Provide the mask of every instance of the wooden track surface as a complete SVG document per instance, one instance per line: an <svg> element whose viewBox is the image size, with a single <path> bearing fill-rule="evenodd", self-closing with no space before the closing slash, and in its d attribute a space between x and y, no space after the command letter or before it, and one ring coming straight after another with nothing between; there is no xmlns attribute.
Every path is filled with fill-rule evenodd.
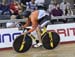
<svg viewBox="0 0 75 57"><path fill-rule="evenodd" d="M42 47L38 48L31 48L28 52L24 53L18 53L13 50L14 49L8 50L1 50L0 53L0 57L75 57L75 43L71 43L69 44L60 44L59 46L52 50L47 50Z"/></svg>

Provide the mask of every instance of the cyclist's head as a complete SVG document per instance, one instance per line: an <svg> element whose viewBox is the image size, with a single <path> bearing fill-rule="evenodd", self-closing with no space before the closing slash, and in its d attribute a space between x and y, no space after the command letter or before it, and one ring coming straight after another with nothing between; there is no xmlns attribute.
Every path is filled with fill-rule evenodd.
<svg viewBox="0 0 75 57"><path fill-rule="evenodd" d="M31 11L25 11L23 14L24 17L29 18L29 17L31 13Z"/></svg>

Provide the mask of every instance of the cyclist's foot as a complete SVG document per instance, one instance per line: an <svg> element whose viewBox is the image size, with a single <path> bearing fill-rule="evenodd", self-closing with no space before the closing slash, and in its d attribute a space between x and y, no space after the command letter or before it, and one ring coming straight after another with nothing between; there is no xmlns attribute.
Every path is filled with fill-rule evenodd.
<svg viewBox="0 0 75 57"><path fill-rule="evenodd" d="M38 44L34 45L35 48L43 46L42 45L42 43L36 43Z"/></svg>
<svg viewBox="0 0 75 57"><path fill-rule="evenodd" d="M37 45L35 44L39 43L39 40L33 40L32 45Z"/></svg>

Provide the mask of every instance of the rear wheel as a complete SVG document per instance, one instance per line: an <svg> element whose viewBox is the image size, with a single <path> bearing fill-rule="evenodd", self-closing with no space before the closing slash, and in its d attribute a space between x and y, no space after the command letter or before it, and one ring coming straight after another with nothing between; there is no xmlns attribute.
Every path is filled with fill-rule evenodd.
<svg viewBox="0 0 75 57"><path fill-rule="evenodd" d="M57 47L58 43L59 45L60 39L59 35L55 32L47 32L43 34L42 37L42 41L44 48L49 49L55 49L53 48Z"/></svg>

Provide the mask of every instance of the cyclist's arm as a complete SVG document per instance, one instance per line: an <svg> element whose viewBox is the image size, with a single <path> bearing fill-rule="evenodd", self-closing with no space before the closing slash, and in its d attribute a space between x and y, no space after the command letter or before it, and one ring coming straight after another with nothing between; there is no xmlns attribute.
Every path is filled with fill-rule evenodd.
<svg viewBox="0 0 75 57"><path fill-rule="evenodd" d="M38 24L38 18L37 20L38 15L38 11L36 11L32 13L30 17L31 19L32 25L32 29L31 29L27 32L32 32L37 28Z"/></svg>
<svg viewBox="0 0 75 57"><path fill-rule="evenodd" d="M27 20L24 26L23 25L24 28L30 25L31 22L30 19L27 19Z"/></svg>

